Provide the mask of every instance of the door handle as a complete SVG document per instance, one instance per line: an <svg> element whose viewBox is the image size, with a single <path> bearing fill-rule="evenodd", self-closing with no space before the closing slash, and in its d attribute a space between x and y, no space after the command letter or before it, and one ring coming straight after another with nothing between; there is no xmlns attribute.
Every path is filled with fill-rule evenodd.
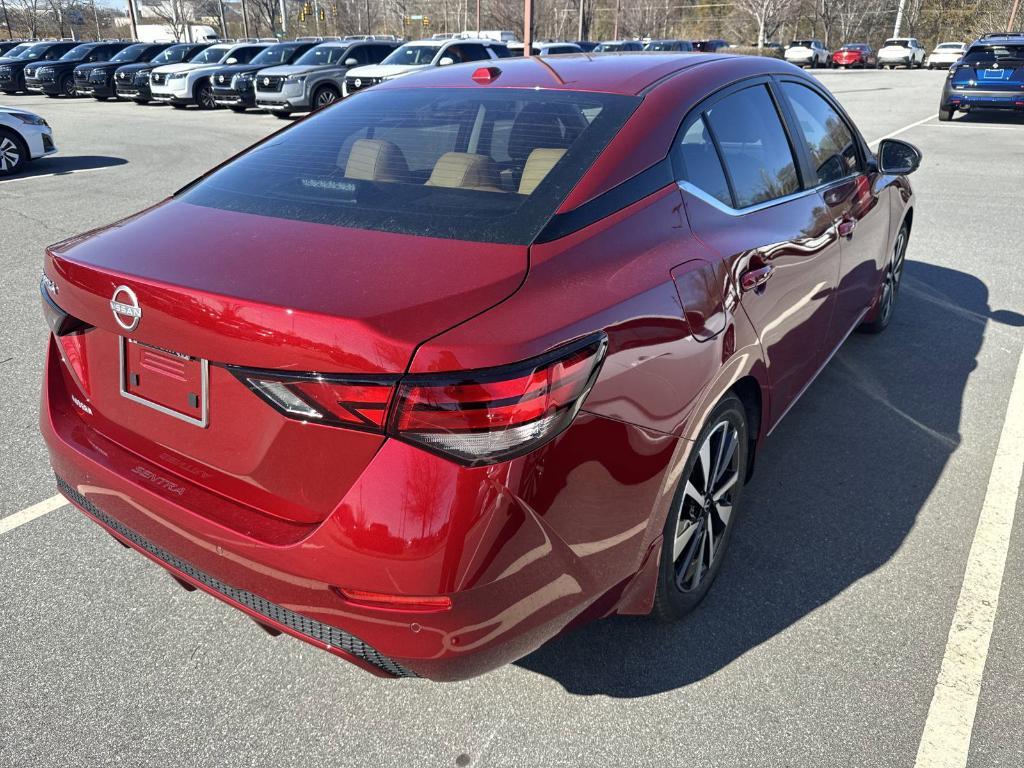
<svg viewBox="0 0 1024 768"><path fill-rule="evenodd" d="M837 228L840 237L851 238L856 227L857 223L857 219L846 218L839 221Z"/></svg>
<svg viewBox="0 0 1024 768"><path fill-rule="evenodd" d="M762 267L748 270L741 275L740 280L740 287L743 292L747 292L759 288L765 284L772 275L775 268L771 265L767 265Z"/></svg>

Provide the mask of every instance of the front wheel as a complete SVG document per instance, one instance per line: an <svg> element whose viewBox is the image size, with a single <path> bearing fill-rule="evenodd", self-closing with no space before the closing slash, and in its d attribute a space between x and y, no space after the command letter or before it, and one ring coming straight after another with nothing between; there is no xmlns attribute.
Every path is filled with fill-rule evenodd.
<svg viewBox="0 0 1024 768"><path fill-rule="evenodd" d="M313 106L314 110L318 110L328 106L338 100L340 96L339 92L335 89L329 86L322 86L313 94Z"/></svg>
<svg viewBox="0 0 1024 768"><path fill-rule="evenodd" d="M664 620L679 620L692 611L705 596L720 569L736 518L736 507L744 482L747 463L748 431L744 407L738 397L730 393L717 405L694 444L696 448L687 461L664 527L659 577L652 615Z"/></svg>
<svg viewBox="0 0 1024 768"><path fill-rule="evenodd" d="M217 108L212 88L209 83L203 82L196 86L194 100L200 110L212 110Z"/></svg>
<svg viewBox="0 0 1024 768"><path fill-rule="evenodd" d="M0 132L0 176L12 175L22 170L29 159L28 151L21 139L12 133Z"/></svg>
<svg viewBox="0 0 1024 768"><path fill-rule="evenodd" d="M897 236L891 257L887 265L880 289L880 293L877 306L872 314L872 319L861 324L858 330L862 332L876 334L885 330L889 325L901 284L906 250L909 238L909 228L904 222Z"/></svg>
<svg viewBox="0 0 1024 768"><path fill-rule="evenodd" d="M73 77L69 75L63 78L60 82L60 88L61 94L67 97L72 98L77 95L75 88Z"/></svg>

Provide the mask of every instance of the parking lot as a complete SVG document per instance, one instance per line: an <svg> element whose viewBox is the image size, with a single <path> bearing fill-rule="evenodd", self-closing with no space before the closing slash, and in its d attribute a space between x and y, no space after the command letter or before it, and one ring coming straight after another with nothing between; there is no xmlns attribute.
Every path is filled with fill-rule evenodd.
<svg viewBox="0 0 1024 768"><path fill-rule="evenodd" d="M3 277L0 351L0 765L323 766L914 766L983 506L994 503L991 478L1003 435L1017 431L1010 393L1024 388L1024 301L1021 172L1024 167L1024 118L973 114L939 125L936 110L944 72L869 70L819 73L872 143L893 133L921 148L925 161L912 180L918 199L904 282L892 327L879 338L853 335L768 441L719 581L701 608L682 624L664 625L640 618L616 618L586 626L491 674L458 684L380 680L292 638L271 638L245 616L201 592L185 592L157 566L125 548L67 505L12 528L3 520L52 497L57 492L37 426L39 389L47 330L40 311L38 288L43 248L51 242L117 220L165 197L199 174L285 124L271 116L24 96L3 97L4 103L37 111L54 126L59 154L35 163L25 175L0 182L0 267ZM1024 524L1013 528L990 646L971 662L985 671L967 761L970 766L1024 766ZM1016 480L1002 476L1023 516Z"/></svg>

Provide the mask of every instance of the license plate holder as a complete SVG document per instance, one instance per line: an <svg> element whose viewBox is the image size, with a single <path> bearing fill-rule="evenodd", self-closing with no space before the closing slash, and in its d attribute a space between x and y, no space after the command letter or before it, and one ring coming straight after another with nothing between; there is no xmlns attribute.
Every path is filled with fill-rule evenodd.
<svg viewBox="0 0 1024 768"><path fill-rule="evenodd" d="M119 337L119 380L121 396L164 414L203 428L208 425L209 411L209 365L207 360L149 345L123 337Z"/></svg>

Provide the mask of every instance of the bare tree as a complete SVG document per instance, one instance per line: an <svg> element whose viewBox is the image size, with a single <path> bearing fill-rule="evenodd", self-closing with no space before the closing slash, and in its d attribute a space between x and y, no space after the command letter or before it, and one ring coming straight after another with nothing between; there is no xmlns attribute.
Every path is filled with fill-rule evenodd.
<svg viewBox="0 0 1024 768"><path fill-rule="evenodd" d="M190 26L196 21L196 4L191 0L140 0L139 4L146 8L149 13L172 28L175 38L179 40L189 40L191 36Z"/></svg>
<svg viewBox="0 0 1024 768"><path fill-rule="evenodd" d="M794 0L736 0L735 4L738 10L752 19L757 26L757 47L762 48L767 40L777 33L782 23L794 5Z"/></svg>

